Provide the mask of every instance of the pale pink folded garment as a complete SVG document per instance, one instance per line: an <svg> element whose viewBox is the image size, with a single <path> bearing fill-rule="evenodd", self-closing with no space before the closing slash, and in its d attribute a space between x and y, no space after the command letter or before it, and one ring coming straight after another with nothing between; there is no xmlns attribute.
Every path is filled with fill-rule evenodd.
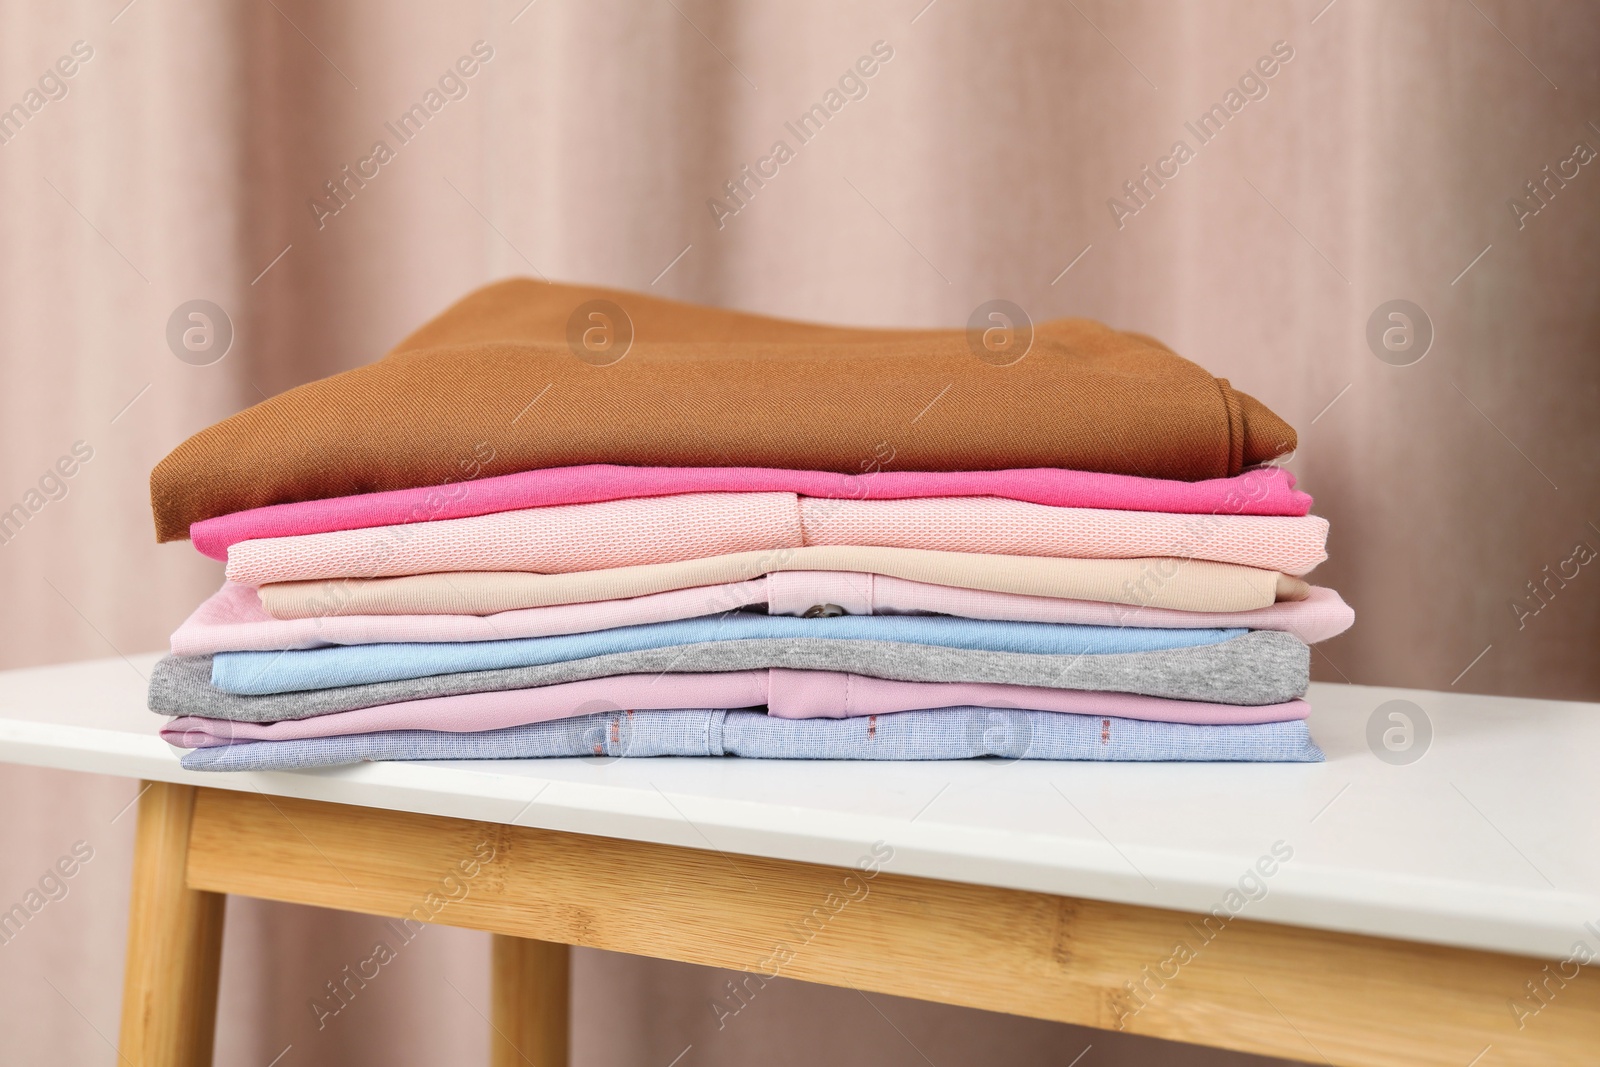
<svg viewBox="0 0 1600 1067"><path fill-rule="evenodd" d="M867 546L978 554L1081 559L1192 558L1301 575L1325 559L1327 520L1314 516L1193 515L1053 507L991 497L931 498L904 500L824 500L779 493L716 493L622 500L592 504L544 507L459 519L237 542L229 549L228 578L248 585L343 578L373 578L462 571L513 571L553 574L668 563L732 553L817 546Z"/></svg>
<svg viewBox="0 0 1600 1067"><path fill-rule="evenodd" d="M870 573L937 585L1024 595L1192 611L1233 612L1262 609L1276 602L1305 600L1310 587L1305 581L1276 572L1208 561L1161 557L1122 560L1064 559L853 546L806 546L798 548L732 554L670 563L558 574L494 571L448 572L385 578L272 583L257 589L263 607L276 619L299 619L335 615L495 614L518 609L616 600L681 589L735 583L778 572L819 571Z"/></svg>
<svg viewBox="0 0 1600 1067"><path fill-rule="evenodd" d="M195 717L176 717L162 728L162 738L180 747L195 748L250 741L303 739L397 730L424 730L467 733L619 710L736 709L766 705L772 715L790 719L852 717L945 707L969 706L1104 715L1143 720L1197 724L1236 724L1290 721L1308 717L1309 707L1303 699L1267 706L1239 706L1175 700L1129 694L1087 692L985 683L932 683L893 681L840 673L771 669L739 672L623 675L529 689L429 698L276 723L256 723Z"/></svg>
<svg viewBox="0 0 1600 1067"><path fill-rule="evenodd" d="M215 559L226 560L228 547L238 541L460 518L528 508L702 492L787 492L818 498L877 500L958 496L993 496L1052 506L1196 514L1306 515L1312 498L1294 489L1294 475L1279 467L1260 468L1230 478L1187 482L1055 469L956 472L881 472L858 475L763 468L686 468L589 465L536 470L435 487L383 492L270 506L224 515L194 523L189 531L196 549Z"/></svg>
<svg viewBox="0 0 1600 1067"><path fill-rule="evenodd" d="M740 582L682 589L625 599L511 610L494 615L352 615L279 620L269 615L252 587L228 582L196 609L172 635L171 650L175 655L205 655L225 651L274 651L350 644L478 641L550 636L697 617L761 605L772 615L803 615L814 608L838 609L852 615L943 614L975 619L1160 628L1245 628L1289 631L1309 645L1332 637L1353 625L1354 613L1331 588L1311 587L1307 598L1243 612L1192 612L1003 593L928 584L866 573L798 571L780 572Z"/></svg>

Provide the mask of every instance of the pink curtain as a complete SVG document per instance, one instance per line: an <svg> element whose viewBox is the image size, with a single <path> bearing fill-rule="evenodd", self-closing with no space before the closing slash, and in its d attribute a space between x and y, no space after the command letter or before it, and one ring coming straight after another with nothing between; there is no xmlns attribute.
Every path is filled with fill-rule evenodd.
<svg viewBox="0 0 1600 1067"><path fill-rule="evenodd" d="M146 495L147 470L184 436L266 395L369 360L469 287L514 273L595 282L782 315L855 323L961 325L981 301L1010 298L1036 318L1080 314L1153 334L1283 413L1302 433L1293 468L1332 524L1331 560L1315 573L1357 607L1358 626L1318 650L1316 675L1327 680L1581 699L1600 697L1600 578L1583 561L1600 548L1598 248L1600 148L1599 19L1584 2L1319 0L1199 5L1140 0L984 5L965 0L781 3L734 0L345 3L80 0L47 6L0 0L1 106L0 201L0 511L23 502L30 516L0 544L4 667L154 650L220 574L185 546L153 544ZM1043 1024L789 983L720 1033L708 1005L726 979L712 971L584 952L577 967L578 1062L688 1065L748 1062L1065 1063L1093 1041L1092 1062L1241 1063L1245 1060ZM303 1064L472 1062L485 1050L485 939L440 927L417 939L399 969L319 1033L307 1002L342 965L370 951L373 920L240 900L231 903L218 1062ZM5 1057L113 1063L129 843L131 783L9 768L0 781L10 818L0 836L0 904L19 896L80 839L96 851L59 899L0 953L0 987L13 1007ZM223 307L235 333L227 356L204 367L175 358L165 335L174 308L198 298ZM1392 300L1410 301L1409 330L1432 333L1426 356L1375 346ZM790 127L832 90L839 108L804 141ZM433 91L439 107L404 140L388 129ZM359 172L381 139L392 158Z"/></svg>

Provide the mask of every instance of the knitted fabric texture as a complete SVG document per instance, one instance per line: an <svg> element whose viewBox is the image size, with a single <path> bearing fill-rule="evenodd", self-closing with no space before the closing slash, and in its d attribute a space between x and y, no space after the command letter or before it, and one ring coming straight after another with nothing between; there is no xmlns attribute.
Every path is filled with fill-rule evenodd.
<svg viewBox="0 0 1600 1067"><path fill-rule="evenodd" d="M637 294L516 279L471 293L374 363L276 395L192 436L157 465L150 478L157 539L184 539L194 522L261 506L427 486L473 476L596 463L683 467L746 466L856 473L872 470L947 471L1046 467L1192 481L1228 477L1295 449L1296 433L1266 407L1151 339L1078 318L1038 323L1026 356L1003 367L986 362L963 330L886 331L809 325L677 303ZM621 357L596 366L568 332L592 300L608 300L633 339ZM916 421L916 431L886 442L884 430Z"/></svg>
<svg viewBox="0 0 1600 1067"><path fill-rule="evenodd" d="M1085 692L1034 687L956 683L917 683L868 678L838 672L757 671L656 675L626 675L536 688L429 698L274 723L253 723L194 716L177 717L162 728L162 738L185 749L264 740L287 740L406 729L475 732L608 711L765 708L773 716L793 719L854 717L961 706L1109 715L1142 720L1214 724L1280 721L1307 717L1310 708L1302 699L1261 707L1172 700L1130 694Z"/></svg>
<svg viewBox="0 0 1600 1067"><path fill-rule="evenodd" d="M521 608L612 600L693 587L742 582L766 574L792 570L866 572L924 583L1014 594L1084 600L1186 611L1232 612L1263 608L1279 600L1303 600L1310 588L1305 582L1279 573L1208 561L1153 558L1126 560L1063 559L852 546L808 546L797 548L736 554L668 563L559 574L472 571L383 578L274 583L259 587L264 608L276 618L307 618L343 614L492 614Z"/></svg>
<svg viewBox="0 0 1600 1067"><path fill-rule="evenodd" d="M148 707L159 714L194 715L250 721L292 719L430 697L525 688L624 674L718 672L776 668L835 672L915 682L976 682L1136 694L1211 703L1262 705L1283 703L1304 695L1309 679L1309 648L1289 634L1257 630L1221 643L1161 651L1096 655L1035 655L886 642L794 638L706 642L509 669L489 670L259 696L229 694L210 684L214 657L162 657L152 670Z"/></svg>
<svg viewBox="0 0 1600 1067"><path fill-rule="evenodd" d="M1239 629L1153 629L984 621L941 616L855 616L800 618L734 611L721 615L558 636L477 642L355 645L286 652L227 652L214 656L212 683L221 689L245 695L307 690L443 674L531 666L643 650L725 641L786 639L884 642L1041 655L1100 655L1159 650L1222 642L1247 632Z"/></svg>
<svg viewBox="0 0 1600 1067"><path fill-rule="evenodd" d="M1050 507L996 498L931 498L889 501L822 500L775 493L714 493L535 508L469 518L239 542L229 549L228 578L246 584L345 578L371 578L458 571L516 571L560 573L674 562L725 554L816 545L892 547L932 551L1065 558L1121 559L1158 556L1202 559L1300 575L1324 560L1328 522L1317 516L1191 515Z"/></svg>
<svg viewBox="0 0 1600 1067"><path fill-rule="evenodd" d="M1331 588L1312 587L1305 600L1280 602L1254 611L1227 613L1186 612L936 586L870 574L802 571L777 573L743 582L676 590L626 599L522 609L491 615L336 615L302 619L274 619L263 607L254 588L227 582L191 614L171 636L171 651L177 655L202 655L226 651L272 651L370 643L478 641L559 635L689 618L749 607L763 607L773 616L837 610L857 615L942 614L966 618L1107 626L1166 627L1238 627L1287 631L1309 644L1332 638L1353 624L1354 613Z"/></svg>
<svg viewBox="0 0 1600 1067"><path fill-rule="evenodd" d="M934 472L880 470L860 475L774 469L629 467L595 464L478 478L444 485L269 506L203 520L189 529L194 546L205 555L226 561L228 546L240 541L468 517L529 508L703 492L788 492L821 499L901 499L927 497L993 496L1051 506L1194 514L1307 515L1312 499L1294 488L1295 475L1281 467L1255 468L1230 478L1190 482L1058 469Z"/></svg>

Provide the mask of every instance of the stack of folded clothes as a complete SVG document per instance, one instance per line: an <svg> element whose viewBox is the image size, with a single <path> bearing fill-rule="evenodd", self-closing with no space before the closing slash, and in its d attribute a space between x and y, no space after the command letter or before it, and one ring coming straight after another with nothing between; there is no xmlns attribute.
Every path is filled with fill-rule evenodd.
<svg viewBox="0 0 1600 1067"><path fill-rule="evenodd" d="M682 755L817 759L1321 760L1305 724L1310 645L1347 629L1354 616L1337 594L1300 580L1323 558L1327 527L1274 458L1294 449L1295 433L1262 405L1150 339L1077 319L1041 324L1024 359L999 367L975 356L960 331L876 331L809 326L602 290L512 280L469 295L377 363L281 394L190 438L151 475L158 533L227 563L227 582L179 628L151 680L150 709L175 717L162 732L194 770L292 769L376 760ZM615 362L588 360L567 339L595 308L628 322L632 343Z"/></svg>

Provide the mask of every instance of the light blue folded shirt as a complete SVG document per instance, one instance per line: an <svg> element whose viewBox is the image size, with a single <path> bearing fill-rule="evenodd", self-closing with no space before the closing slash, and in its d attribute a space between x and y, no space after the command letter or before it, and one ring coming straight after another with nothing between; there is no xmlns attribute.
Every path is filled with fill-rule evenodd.
<svg viewBox="0 0 1600 1067"><path fill-rule="evenodd" d="M1321 762L1324 758L1303 720L1249 725L1191 725L1061 713L962 707L844 719L774 719L762 712L716 710L615 712L476 733L398 731L286 741L253 742L193 750L182 757L182 766L194 770L294 770L380 760L482 760L593 756L616 758L675 756L735 756L770 759L853 760L950 760L992 756L1010 759L1109 761Z"/></svg>
<svg viewBox="0 0 1600 1067"><path fill-rule="evenodd" d="M1219 643L1243 634L1246 629L1166 629L979 620L939 616L850 616L807 618L738 612L722 615L631 626L568 635L483 642L367 644L281 652L260 651L216 653L212 663L212 685L228 693L262 695L419 678L436 675L540 665L618 653L706 642L748 639L809 638L881 641L1030 654L1077 655L1157 651Z"/></svg>

